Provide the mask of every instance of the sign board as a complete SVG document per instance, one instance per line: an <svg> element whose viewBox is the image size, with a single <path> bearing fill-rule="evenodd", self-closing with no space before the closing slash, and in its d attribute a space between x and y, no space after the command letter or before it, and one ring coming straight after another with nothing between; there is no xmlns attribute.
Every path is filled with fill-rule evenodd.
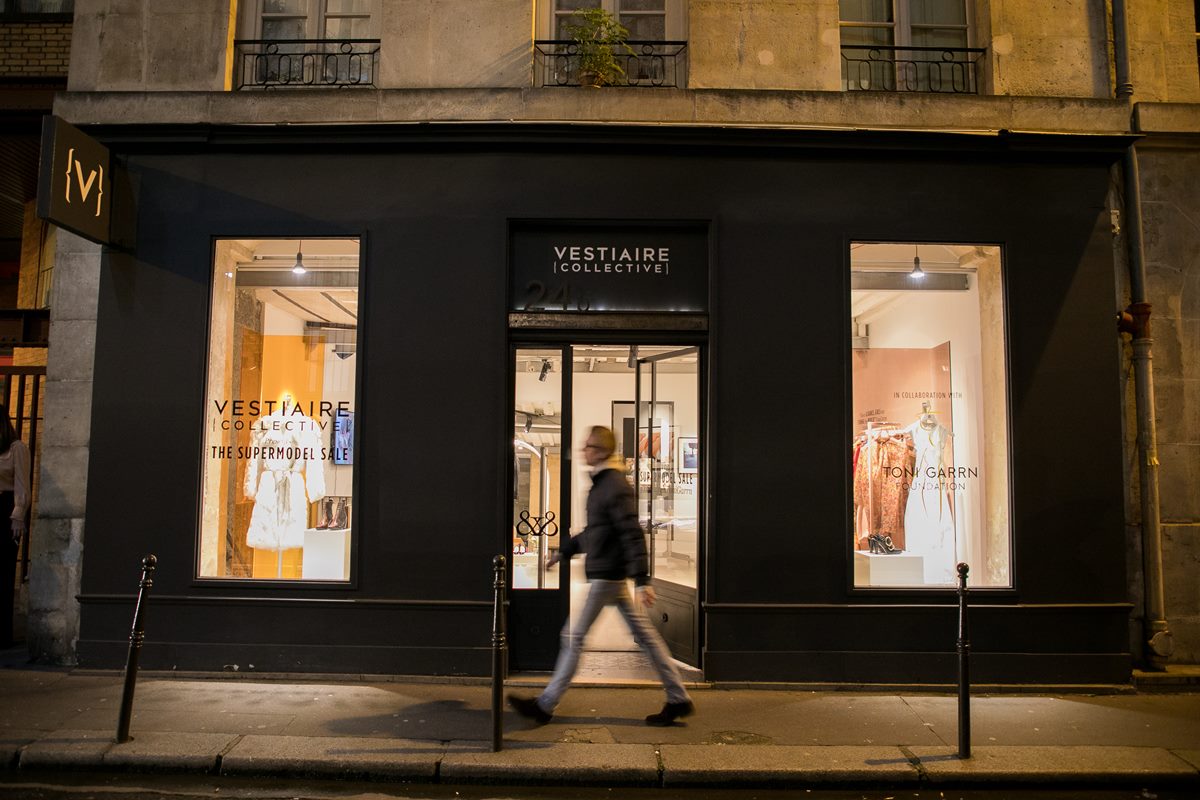
<svg viewBox="0 0 1200 800"><path fill-rule="evenodd" d="M509 310L519 312L585 313L606 312L672 312L703 313L708 311L709 257L708 229L704 223L572 222L521 221L510 225L509 282Z"/></svg>
<svg viewBox="0 0 1200 800"><path fill-rule="evenodd" d="M57 116L45 116L43 120L40 169L37 204L39 217L99 244L112 244L110 229L111 207L113 195L110 154L106 147Z"/></svg>

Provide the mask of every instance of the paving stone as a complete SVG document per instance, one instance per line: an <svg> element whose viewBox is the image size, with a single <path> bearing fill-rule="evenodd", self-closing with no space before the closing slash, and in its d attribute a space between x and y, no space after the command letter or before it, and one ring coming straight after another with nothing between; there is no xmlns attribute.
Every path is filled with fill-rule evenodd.
<svg viewBox="0 0 1200 800"><path fill-rule="evenodd" d="M385 738L249 735L241 739L222 757L221 772L227 774L339 777L382 777L415 780L432 780L436 775L438 763L445 751L445 746L437 742Z"/></svg>
<svg viewBox="0 0 1200 800"><path fill-rule="evenodd" d="M143 731L135 732L131 741L114 745L103 757L103 765L123 768L172 771L208 771L216 767L218 755L236 739L236 735L226 734Z"/></svg>
<svg viewBox="0 0 1200 800"><path fill-rule="evenodd" d="M1200 749L1173 749L1171 752L1175 755L1185 760L1200 771Z"/></svg>
<svg viewBox="0 0 1200 800"><path fill-rule="evenodd" d="M972 758L964 760L957 758L957 747L914 747L910 750L918 757L922 769L932 783L999 782L1093 782L1143 784L1149 781L1195 780L1199 776L1195 767L1163 748L1122 746L987 746L972 748Z"/></svg>
<svg viewBox="0 0 1200 800"><path fill-rule="evenodd" d="M61 730L49 735L42 736L25 747L20 756L20 769L75 768L88 768L101 766L104 754L113 746L114 731L86 730Z"/></svg>
<svg viewBox="0 0 1200 800"><path fill-rule="evenodd" d="M441 764L440 776L443 781L462 782L545 784L657 785L658 779L658 762L654 746L637 744L591 744L544 742L508 742L499 753L490 752L490 742L459 741L452 742Z"/></svg>
<svg viewBox="0 0 1200 800"><path fill-rule="evenodd" d="M661 748L664 786L728 785L785 787L819 783L881 783L894 784L917 783L919 774L900 748L885 746L808 746L730 745L716 747L711 745L668 745Z"/></svg>
<svg viewBox="0 0 1200 800"><path fill-rule="evenodd" d="M0 769L7 768L16 768L20 752L23 747L41 737L47 734L43 731L37 731L13 729L3 729L0 733Z"/></svg>

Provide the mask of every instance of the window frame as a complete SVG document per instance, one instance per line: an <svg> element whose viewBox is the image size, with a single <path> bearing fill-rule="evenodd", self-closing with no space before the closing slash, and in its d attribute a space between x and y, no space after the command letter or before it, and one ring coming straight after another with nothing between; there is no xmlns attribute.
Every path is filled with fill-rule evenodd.
<svg viewBox="0 0 1200 800"><path fill-rule="evenodd" d="M853 251L863 245L980 247L995 248L999 271L998 282L1001 295L998 312L1003 327L996 352L1003 364L1004 388L998 395L999 411L1005 418L1004 453L1001 468L1005 484L1006 533L1007 584L978 584L986 572L977 560L970 560L969 590L999 599L1020 597L1022 575L1018 567L1015 476L1016 459L1012 364L1009 348L1012 329L1009 283L1009 247L1000 240L986 239L973 241L950 238L926 239L886 239L868 236L858 237L851 236L843 239L844 267L847 278L846 311L851 312L854 289L850 279L855 270ZM872 585L857 583L854 566L854 547L848 542L845 551L845 587L848 597L913 598L952 594L957 590L957 584L923 584ZM854 478L849 455L846 462L847 496L845 531L851 535L855 530ZM853 370L849 366L857 330L846 330L844 350L847 361L844 386L847 398L852 398L854 390ZM844 421L848 432L854 430L855 422L852 401L846 404ZM910 270L906 263L897 265L898 269Z"/></svg>
<svg viewBox="0 0 1200 800"><path fill-rule="evenodd" d="M661 41L680 41L687 39L687 7L686 0L664 0L664 10L660 12L654 11L632 10L620 11L621 0L595 0L591 7L600 7L619 19L621 14L643 16L656 16L661 14L664 18L664 37ZM537 21L537 39L556 40L557 22L560 17L570 17L575 11L559 11L557 0L549 0L542 4Z"/></svg>
<svg viewBox="0 0 1200 800"><path fill-rule="evenodd" d="M357 311L355 350L357 354L353 383L353 407L352 469L347 522L350 537L345 579L292 577L204 575L205 483L207 479L207 454L203 452L207 433L203 424L199 431L200 457L195 475L196 498L191 587L221 591L237 590L255 593L260 590L273 594L280 591L290 593L314 593L355 591L359 588L361 572L359 558L362 534L355 522L363 511L357 508L362 494L363 470L358 468L362 460L362 440L359 434L363 418L364 376L361 359L365 343L366 316L361 301L367 266L367 237L365 233L347 235L294 233L285 235L242 236L218 235L210 238L210 256L212 271L209 279L207 312L208 320L204 344L205 362L203 389L204 410L202 415L207 421L213 381L212 365L213 341L217 330L213 321L217 300L218 265L223 244L242 241L265 242L303 242L353 240L357 242L357 264L355 285L361 299Z"/></svg>
<svg viewBox="0 0 1200 800"><path fill-rule="evenodd" d="M963 0L965 23L961 25L953 24L931 24L913 25L909 2L905 0L889 0L892 8L892 22L872 22L848 21L840 19L840 3L839 7L839 43L841 39L840 33L843 28L890 28L893 33L891 46L898 48L913 47L913 29L961 29L966 31L966 48L976 47L974 0Z"/></svg>
<svg viewBox="0 0 1200 800"><path fill-rule="evenodd" d="M4 0L4 5L0 9L0 23L37 22L72 22L74 15L74 0L72 0L72 9L68 11L27 11L19 10L17 6L20 0Z"/></svg>
<svg viewBox="0 0 1200 800"><path fill-rule="evenodd" d="M263 40L263 18L276 19L294 19L303 18L305 22L305 32L304 39L328 39L327 32L329 19L344 19L365 18L369 20L366 35L354 38L378 39L380 14L380 0L368 0L369 6L367 12L329 12L329 0L303 0L305 13L269 13L264 11L264 0L254 0L246 4L241 29L254 34L243 38ZM285 39L277 41L291 41Z"/></svg>

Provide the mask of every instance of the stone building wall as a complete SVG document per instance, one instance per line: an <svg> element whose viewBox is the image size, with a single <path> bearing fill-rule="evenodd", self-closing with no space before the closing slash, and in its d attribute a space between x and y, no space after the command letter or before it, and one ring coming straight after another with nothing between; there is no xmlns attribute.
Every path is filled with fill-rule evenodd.
<svg viewBox="0 0 1200 800"><path fill-rule="evenodd" d="M1182 148L1179 142L1158 146L1152 141L1138 147L1142 186L1144 243L1148 298L1152 305L1153 362L1159 461L1160 502L1163 538L1163 565L1167 618L1177 646L1172 662L1200 664L1200 140Z"/></svg>

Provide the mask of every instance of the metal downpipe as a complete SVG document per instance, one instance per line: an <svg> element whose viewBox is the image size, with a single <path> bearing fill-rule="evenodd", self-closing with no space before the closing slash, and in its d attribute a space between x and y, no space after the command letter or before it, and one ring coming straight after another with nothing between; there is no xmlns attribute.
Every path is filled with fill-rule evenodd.
<svg viewBox="0 0 1200 800"><path fill-rule="evenodd" d="M1133 94L1133 88L1130 77L1130 62L1126 7L1125 0L1112 0L1112 15L1115 70L1115 96L1118 100L1131 98Z"/></svg>
<svg viewBox="0 0 1200 800"><path fill-rule="evenodd" d="M1131 336L1137 427L1144 594L1143 625L1143 665L1152 669L1164 669L1173 649L1173 638L1166 621L1162 553L1162 538L1152 358L1151 304L1147 302L1140 183L1136 147L1132 144L1123 155L1123 175L1130 286L1130 306L1118 316L1118 330ZM1112 0L1112 12L1116 86L1115 99L1132 101L1133 87L1130 77L1130 57L1126 0ZM1131 113L1130 132L1138 133L1137 114Z"/></svg>

